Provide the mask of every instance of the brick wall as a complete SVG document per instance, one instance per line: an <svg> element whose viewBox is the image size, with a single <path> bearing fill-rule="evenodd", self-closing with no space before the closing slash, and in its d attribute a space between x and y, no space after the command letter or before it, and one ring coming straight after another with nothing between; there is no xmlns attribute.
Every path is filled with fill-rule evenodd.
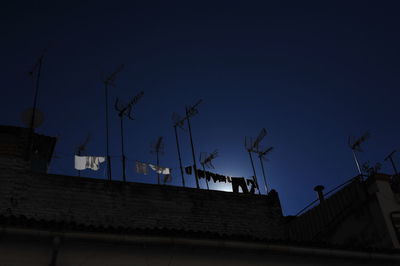
<svg viewBox="0 0 400 266"><path fill-rule="evenodd" d="M29 219L39 221L73 224L105 230L109 228L134 229L147 229L176 230L186 232L195 232L255 238L272 238L280 236L279 224L282 216L278 195L274 190L268 195L235 194L230 192L212 191L188 188L136 183L127 183L79 177L31 173L27 172L0 172L0 216Z"/></svg>

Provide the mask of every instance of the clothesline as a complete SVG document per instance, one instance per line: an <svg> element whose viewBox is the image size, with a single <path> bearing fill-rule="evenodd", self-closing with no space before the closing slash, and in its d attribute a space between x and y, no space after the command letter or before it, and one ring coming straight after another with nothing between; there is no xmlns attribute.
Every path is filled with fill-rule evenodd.
<svg viewBox="0 0 400 266"><path fill-rule="evenodd" d="M205 179L207 184L211 181L215 183L231 183L233 192L239 192L240 187L243 193L250 193L254 194L257 188L259 192L259 187L256 179L255 179L253 175L250 179L242 177L234 177L223 175L200 169L196 169L197 173L197 177L200 179ZM164 179L164 183L172 181L172 175L173 169L177 169L180 167L164 167L150 163L140 161L131 159L126 159L131 162L135 162L135 168L137 174L141 174L148 175L148 168L149 168L156 173L163 175ZM75 161L75 169L79 171L89 169L94 171L98 171L101 167L102 163L106 163L106 157L102 156L82 156L74 155ZM190 175L194 174L194 166L188 166L184 168L185 175ZM64 158L71 157L68 155L64 156ZM103 168L104 177L105 175L105 168ZM118 158L121 158L121 156L114 156ZM59 155L57 159L60 159ZM65 170L62 171L66 172Z"/></svg>

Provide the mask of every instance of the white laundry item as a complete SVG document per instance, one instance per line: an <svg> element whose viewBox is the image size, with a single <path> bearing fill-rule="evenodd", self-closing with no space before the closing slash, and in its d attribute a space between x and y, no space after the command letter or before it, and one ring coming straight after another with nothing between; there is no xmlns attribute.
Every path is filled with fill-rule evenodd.
<svg viewBox="0 0 400 266"><path fill-rule="evenodd" d="M136 161L136 171L137 173L146 175L148 174L148 170L147 165L148 164L140 162Z"/></svg>
<svg viewBox="0 0 400 266"><path fill-rule="evenodd" d="M149 167L154 171L159 174L162 174L166 175L171 174L170 168L163 167L155 165L149 164Z"/></svg>
<svg viewBox="0 0 400 266"><path fill-rule="evenodd" d="M89 156L79 156L75 155L75 169L77 170L81 170L90 169L96 171L99 169L101 163L105 162L105 157Z"/></svg>

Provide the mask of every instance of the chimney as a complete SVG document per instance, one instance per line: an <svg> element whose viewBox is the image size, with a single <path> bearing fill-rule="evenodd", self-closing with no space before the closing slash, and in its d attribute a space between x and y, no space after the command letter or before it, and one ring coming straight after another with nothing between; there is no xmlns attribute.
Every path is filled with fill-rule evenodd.
<svg viewBox="0 0 400 266"><path fill-rule="evenodd" d="M314 187L314 192L315 190L318 194L318 196L321 204L324 200L324 196L323 194L324 186L320 185L318 185Z"/></svg>

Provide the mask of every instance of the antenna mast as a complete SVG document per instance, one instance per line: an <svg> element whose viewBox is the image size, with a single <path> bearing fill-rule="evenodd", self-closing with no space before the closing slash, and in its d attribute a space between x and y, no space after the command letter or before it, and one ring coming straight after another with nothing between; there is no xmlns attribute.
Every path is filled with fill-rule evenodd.
<svg viewBox="0 0 400 266"><path fill-rule="evenodd" d="M102 82L104 82L105 92L105 110L106 130L106 143L107 163L107 172L108 180L112 179L111 173L112 175L111 163L111 159L109 153L109 131L108 110L108 87L111 86L115 87L115 83L116 75L123 69L124 65L122 64L112 73Z"/></svg>
<svg viewBox="0 0 400 266"><path fill-rule="evenodd" d="M186 107L186 118L188 122L188 126L190 138L192 153L193 161L194 173L195 171L196 184L197 188L200 188L199 185L197 170L195 155L194 147L191 129L190 118L198 113L198 111L196 108L202 101L203 100L199 100L192 106Z"/></svg>
<svg viewBox="0 0 400 266"><path fill-rule="evenodd" d="M395 173L396 179L398 176L398 172L393 159L393 155L398 151L395 150L393 151L387 156L386 157L384 160L385 161L390 160L391 163L394 171Z"/></svg>
<svg viewBox="0 0 400 266"><path fill-rule="evenodd" d="M163 142L163 138L164 137L160 136L155 143L155 144L152 145L153 150L152 152L156 154L156 161L158 167L159 165L159 156L160 152L161 154L165 153L163 151L164 146ZM160 175L157 171L157 179L159 185L160 183Z"/></svg>
<svg viewBox="0 0 400 266"><path fill-rule="evenodd" d="M26 157L28 161L30 159L33 146L33 137L35 129L34 130L35 126L34 127L35 122L37 106L37 101L39 89L40 82L41 70L43 62L44 57L46 53L45 49L43 52L32 69L29 73L33 78L33 76L35 71L37 70L34 97L33 104L33 108L30 120L29 129L30 133L29 137L27 155Z"/></svg>
<svg viewBox="0 0 400 266"><path fill-rule="evenodd" d="M205 175L205 166L207 166L207 168L213 168L214 170L214 167L212 163L212 159L213 161L218 155L218 151L216 150L214 150L211 154L207 155L207 153L201 153L200 156L200 163L202 166ZM207 188L209 191L209 186L208 181L206 176L206 182Z"/></svg>
<svg viewBox="0 0 400 266"><path fill-rule="evenodd" d="M268 186L266 181L266 177L263 162L264 159L265 161L265 156L274 149L272 148L274 147L270 147L262 151L255 151L259 154L258 155L262 169L262 170L264 181L266 192L267 195L269 191Z"/></svg>
<svg viewBox="0 0 400 266"><path fill-rule="evenodd" d="M254 142L249 138L245 137L245 147L249 154L250 159L253 171L254 177L253 176L256 185L258 189L260 196L261 194L261 193L258 182L254 165L253 159L251 153L256 151L258 148L258 146L261 141L267 134L267 132L265 128L263 128L260 132L258 136Z"/></svg>
<svg viewBox="0 0 400 266"><path fill-rule="evenodd" d="M364 135L357 139L356 139L353 137L349 137L349 139L348 143L350 148L351 148L356 165L360 176L362 176L362 174L359 162L357 157L355 151L362 152L361 145L361 144L367 140L370 136L368 132L367 131Z"/></svg>
<svg viewBox="0 0 400 266"><path fill-rule="evenodd" d="M179 142L177 131L177 127L179 127L183 129L184 121L186 118L181 119L177 114L173 114L174 126L173 124L175 136L177 146L177 150L178 154L180 168L182 180L182 184L184 188L185 187L185 183L183 171L181 156Z"/></svg>
<svg viewBox="0 0 400 266"><path fill-rule="evenodd" d="M124 105L120 103L118 98L116 99L115 106L116 111L118 111L118 115L120 118L120 125L121 143L122 163L122 169L123 181L126 182L126 158L124 150L124 140L123 119L125 116L129 118L127 119L133 120L132 111L133 106L143 97L144 93L145 92L141 91L134 97L132 99L127 105Z"/></svg>
<svg viewBox="0 0 400 266"><path fill-rule="evenodd" d="M81 156L82 154L86 149L86 145L87 145L89 141L91 136L90 135L89 133L83 143L80 144L77 149L78 156ZM81 170L78 170L78 175L80 178L81 174Z"/></svg>

